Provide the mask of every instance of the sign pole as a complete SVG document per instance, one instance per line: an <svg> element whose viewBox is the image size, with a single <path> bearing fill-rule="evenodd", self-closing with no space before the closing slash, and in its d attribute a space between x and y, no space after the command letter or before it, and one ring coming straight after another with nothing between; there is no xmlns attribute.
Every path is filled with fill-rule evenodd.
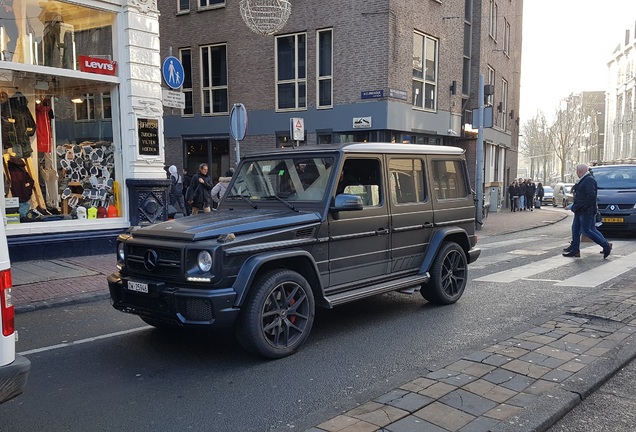
<svg viewBox="0 0 636 432"><path fill-rule="evenodd" d="M478 123L478 135L476 153L476 222L477 220L476 229L481 230L483 221L482 218L483 200L484 186L484 145L483 140L484 118L484 75L480 74L479 78L478 99L479 114Z"/></svg>
<svg viewBox="0 0 636 432"><path fill-rule="evenodd" d="M235 142L236 162L237 166L238 166L240 159L240 141L235 136ZM235 117L236 130L238 131L240 126L239 116L237 114Z"/></svg>

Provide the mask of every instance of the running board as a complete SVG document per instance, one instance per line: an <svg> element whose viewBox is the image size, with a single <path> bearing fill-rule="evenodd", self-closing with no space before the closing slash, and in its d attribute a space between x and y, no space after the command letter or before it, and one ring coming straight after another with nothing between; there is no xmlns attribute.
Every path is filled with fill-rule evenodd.
<svg viewBox="0 0 636 432"><path fill-rule="evenodd" d="M416 287L426 283L430 280L430 276L428 272L426 274L413 276L396 280L393 280L374 285L364 287L353 290L326 296L325 299L329 308L364 298L391 291L406 290L407 294L419 291Z"/></svg>

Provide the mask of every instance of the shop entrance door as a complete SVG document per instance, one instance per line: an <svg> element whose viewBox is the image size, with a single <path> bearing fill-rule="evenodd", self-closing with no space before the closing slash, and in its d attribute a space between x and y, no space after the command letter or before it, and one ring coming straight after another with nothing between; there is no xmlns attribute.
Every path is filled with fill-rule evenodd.
<svg viewBox="0 0 636 432"><path fill-rule="evenodd" d="M208 164L210 177L215 181L227 171L230 167L229 142L229 138L202 138L198 139L192 139L184 140L184 144L185 156L184 154L185 165L191 175L196 173L200 164L204 163Z"/></svg>

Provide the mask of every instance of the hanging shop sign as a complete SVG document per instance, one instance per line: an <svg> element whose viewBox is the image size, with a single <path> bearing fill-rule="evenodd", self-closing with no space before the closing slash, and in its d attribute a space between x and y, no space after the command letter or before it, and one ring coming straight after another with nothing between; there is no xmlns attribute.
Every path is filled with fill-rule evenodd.
<svg viewBox="0 0 636 432"><path fill-rule="evenodd" d="M138 126L139 150L139 155L159 155L159 142L158 119L144 119L140 118L137 120Z"/></svg>
<svg viewBox="0 0 636 432"><path fill-rule="evenodd" d="M100 58L80 55L78 58L81 72L85 72L94 73L104 75L116 75L116 62L111 60Z"/></svg>

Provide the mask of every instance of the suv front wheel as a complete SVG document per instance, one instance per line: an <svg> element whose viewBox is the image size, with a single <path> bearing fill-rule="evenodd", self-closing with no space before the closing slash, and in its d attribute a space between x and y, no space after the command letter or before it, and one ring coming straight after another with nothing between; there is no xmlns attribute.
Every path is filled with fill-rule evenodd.
<svg viewBox="0 0 636 432"><path fill-rule="evenodd" d="M456 302L462 295L467 284L468 264L464 250L457 243L451 242L445 242L442 245L434 261L430 271L430 281L422 287L421 293L424 298L430 302L440 304L451 304Z"/></svg>
<svg viewBox="0 0 636 432"><path fill-rule="evenodd" d="M313 294L310 286L306 279L296 272L290 270L278 269L264 274L253 287L249 296L242 310L237 329L238 342L247 350L261 355L268 358L280 358L293 354L307 338L313 325L315 310L315 304Z"/></svg>

